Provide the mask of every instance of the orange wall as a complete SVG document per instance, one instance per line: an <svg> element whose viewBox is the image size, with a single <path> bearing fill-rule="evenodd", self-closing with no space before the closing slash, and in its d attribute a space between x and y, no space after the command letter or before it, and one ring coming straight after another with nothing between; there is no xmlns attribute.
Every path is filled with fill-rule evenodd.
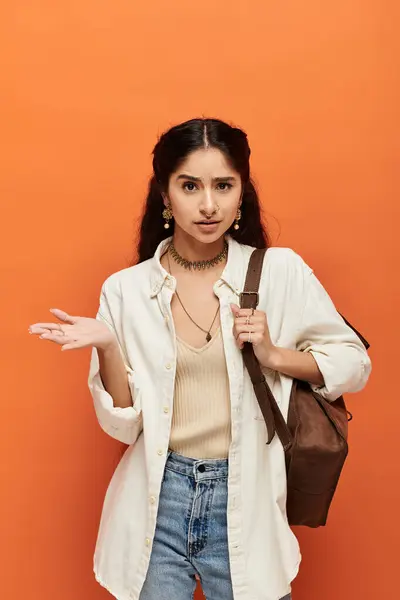
<svg viewBox="0 0 400 600"><path fill-rule="evenodd" d="M370 340L374 371L367 389L347 402L355 417L351 425L351 451L326 529L299 532L304 558L301 574L295 584L294 600L373 600L396 596L399 534L397 511L399 505L398 426L400 415L397 387L398 358L398 278L393 277L400 258L395 238L399 228L396 104L399 89L395 59L399 49L395 4L378 0L295 1L235 0L193 2L73 0L4 3L1 21L1 102L2 332L1 536L2 597L12 600L99 600L111 597L93 581L92 555L104 494L121 449L98 428L86 383L90 351L61 354L58 347L28 335L28 324L51 318L48 308L57 306L75 314L95 316L101 281L129 262L150 165L150 153L158 133L171 124L202 114L231 120L247 129L253 150L253 165L276 244L293 246L313 266L339 307Z"/></svg>

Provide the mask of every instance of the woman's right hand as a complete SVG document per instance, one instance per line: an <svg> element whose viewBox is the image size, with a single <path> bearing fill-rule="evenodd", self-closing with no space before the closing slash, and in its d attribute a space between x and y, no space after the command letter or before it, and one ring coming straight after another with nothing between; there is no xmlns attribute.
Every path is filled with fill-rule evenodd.
<svg viewBox="0 0 400 600"><path fill-rule="evenodd" d="M29 333L39 335L40 339L46 339L62 346L61 350L70 350L93 346L99 349L105 350L118 343L116 336L105 323L94 318L72 316L65 312L59 309L50 309L51 313L63 323L37 323L32 325L28 328Z"/></svg>

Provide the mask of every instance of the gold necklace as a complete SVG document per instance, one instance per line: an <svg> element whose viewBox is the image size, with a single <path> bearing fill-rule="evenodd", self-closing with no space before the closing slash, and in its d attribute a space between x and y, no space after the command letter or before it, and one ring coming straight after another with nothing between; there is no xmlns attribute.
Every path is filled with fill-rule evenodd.
<svg viewBox="0 0 400 600"><path fill-rule="evenodd" d="M227 257L228 251L228 244L226 240L224 242L224 248L217 256L213 258L208 260L194 261L190 261L182 257L177 251L175 247L171 241L168 249L172 256L175 261L186 269L192 270L199 270L212 267L221 262Z"/></svg>
<svg viewBox="0 0 400 600"><path fill-rule="evenodd" d="M206 330L196 323L186 309L177 291L178 290L175 290L175 294L184 311L193 324L199 329L205 333L206 333L206 342L208 343L210 342L212 338L211 333L212 328L216 319L220 309L220 305L218 303L218 307L212 322L211 325L208 330ZM169 255L168 251L167 255L169 270L171 274L171 267Z"/></svg>

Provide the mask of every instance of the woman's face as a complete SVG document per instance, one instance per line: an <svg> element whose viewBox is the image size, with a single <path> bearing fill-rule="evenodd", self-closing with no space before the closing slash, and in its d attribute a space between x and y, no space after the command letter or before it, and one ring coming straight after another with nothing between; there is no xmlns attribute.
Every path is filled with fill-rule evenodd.
<svg viewBox="0 0 400 600"><path fill-rule="evenodd" d="M175 222L175 230L179 228L197 240L204 243L212 243L219 239L231 226L235 218L241 202L242 188L240 175L229 164L221 151L214 148L193 151L170 178L168 192L164 199L166 205L170 202Z"/></svg>

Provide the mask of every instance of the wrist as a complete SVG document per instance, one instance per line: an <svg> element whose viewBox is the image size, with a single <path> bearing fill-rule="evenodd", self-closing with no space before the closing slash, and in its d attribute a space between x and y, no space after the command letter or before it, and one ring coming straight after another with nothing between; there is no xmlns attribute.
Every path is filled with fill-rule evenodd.
<svg viewBox="0 0 400 600"><path fill-rule="evenodd" d="M275 346L269 341L256 346L254 346L254 351L258 360L262 366L273 370L277 370L277 368L281 361L280 350L279 348Z"/></svg>
<svg viewBox="0 0 400 600"><path fill-rule="evenodd" d="M279 368L282 363L282 356L281 349L276 346L270 346L267 352L265 352L266 359L262 362L265 367L275 371L279 371Z"/></svg>
<svg viewBox="0 0 400 600"><path fill-rule="evenodd" d="M99 345L97 346L97 350L102 353L105 354L110 354L114 353L118 348L119 351L118 342L116 338L110 338L110 340L103 342Z"/></svg>

